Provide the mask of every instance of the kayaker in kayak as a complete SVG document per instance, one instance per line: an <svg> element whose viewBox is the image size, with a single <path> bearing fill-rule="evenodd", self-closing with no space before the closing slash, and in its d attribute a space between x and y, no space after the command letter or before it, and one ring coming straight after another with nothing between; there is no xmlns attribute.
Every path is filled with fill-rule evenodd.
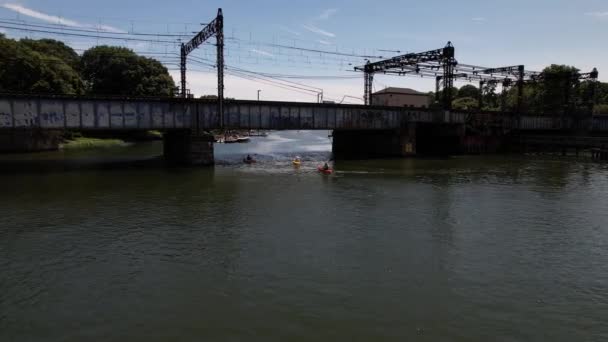
<svg viewBox="0 0 608 342"><path fill-rule="evenodd" d="M324 171L326 171L330 169L328 164L329 163L325 162L323 168Z"/></svg>
<svg viewBox="0 0 608 342"><path fill-rule="evenodd" d="M251 162L253 160L251 156L248 154L246 158L247 163L248 162Z"/></svg>

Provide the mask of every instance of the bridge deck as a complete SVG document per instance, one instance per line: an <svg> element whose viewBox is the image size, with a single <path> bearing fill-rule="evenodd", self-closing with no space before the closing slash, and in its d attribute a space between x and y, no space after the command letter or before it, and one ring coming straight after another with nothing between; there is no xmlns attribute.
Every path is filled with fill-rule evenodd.
<svg viewBox="0 0 608 342"><path fill-rule="evenodd" d="M217 129L221 127L216 102L190 99L108 99L53 97L0 96L0 128L82 129L127 130L164 130L193 128L203 130ZM360 105L345 105L283 102L233 101L225 102L224 127L232 129L300 130L307 129L391 129L403 127L408 122L464 123L465 115L456 113L447 114L418 109L383 107L368 107Z"/></svg>
<svg viewBox="0 0 608 342"><path fill-rule="evenodd" d="M184 129L209 130L221 128L216 101L169 98L161 99L132 99L126 98L114 99L50 96L0 95L0 129L68 129L91 130L167 130ZM375 107L359 105L326 104L308 103L248 101L234 100L225 103L224 128L231 129L297 130L312 129L368 129L372 130L401 128L410 123L462 124L476 120L509 129L518 126L513 116L497 113L484 113L436 112L419 108L389 107ZM522 116L520 123L521 130L561 130L574 127L573 122L556 117L538 116ZM578 128L608 132L608 116L597 116L576 124Z"/></svg>

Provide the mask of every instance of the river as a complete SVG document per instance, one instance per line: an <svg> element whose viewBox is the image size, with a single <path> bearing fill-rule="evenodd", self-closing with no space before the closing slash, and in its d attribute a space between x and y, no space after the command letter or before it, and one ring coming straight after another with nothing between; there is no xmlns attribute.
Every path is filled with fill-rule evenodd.
<svg viewBox="0 0 608 342"><path fill-rule="evenodd" d="M56 152L0 157L0 341L490 341L608 341L608 165L566 159L532 156L509 157L497 156L338 162L333 177L315 173L316 165L329 158L331 146L326 132L286 132L256 139L250 144L217 146L218 167L212 168L167 169L157 162L130 162L157 156L163 148L159 142L93 152ZM245 153L253 153L260 163L250 166L239 163ZM296 154L303 155L304 167L295 170L289 161Z"/></svg>

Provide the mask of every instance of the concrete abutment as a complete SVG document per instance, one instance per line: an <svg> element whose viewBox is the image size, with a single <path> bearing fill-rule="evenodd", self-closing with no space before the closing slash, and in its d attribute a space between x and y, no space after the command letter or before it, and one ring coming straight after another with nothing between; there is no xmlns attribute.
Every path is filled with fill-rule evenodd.
<svg viewBox="0 0 608 342"><path fill-rule="evenodd" d="M61 143L63 142L64 134L63 130L21 129L11 129L7 130L0 130L0 153L21 153L45 151L50 151L59 149Z"/></svg>

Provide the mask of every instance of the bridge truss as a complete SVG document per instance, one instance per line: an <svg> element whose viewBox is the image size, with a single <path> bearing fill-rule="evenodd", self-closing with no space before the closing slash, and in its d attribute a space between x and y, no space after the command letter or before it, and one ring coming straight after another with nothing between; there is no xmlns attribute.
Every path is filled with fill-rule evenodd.
<svg viewBox="0 0 608 342"><path fill-rule="evenodd" d="M363 66L355 67L355 71L364 71L364 100L366 105L371 105L374 73L378 73L398 75L405 75L414 74L432 76L442 72L443 76L442 80L444 85L443 100L444 106L449 106L451 103L451 90L453 87L454 69L457 64L455 57L455 50L450 41L444 48L418 53L410 53L385 60L374 62L368 62Z"/></svg>
<svg viewBox="0 0 608 342"><path fill-rule="evenodd" d="M365 66L356 67L354 71L363 71L365 75L365 101L366 105L371 105L371 96L374 73L381 73L390 75L405 76L430 77L436 79L436 94L442 93L442 107L447 110L451 109L453 86L455 80L461 80L471 82L480 81L480 90L479 101L482 106L482 99L481 90L484 83L502 83L504 89L514 84L518 84L519 104L523 95L523 85L527 74L523 65L495 68L491 68L465 64L459 64L455 57L455 47L449 42L444 48L420 53L412 53L372 63L368 62Z"/></svg>
<svg viewBox="0 0 608 342"><path fill-rule="evenodd" d="M564 80L566 103L570 103L572 85L582 80L590 80L589 94L587 96L590 108L593 108L598 76L597 68L588 73L576 73L572 72L562 75L547 74L540 72L525 70L525 65L519 65L500 67L486 67L459 63L455 58L455 48L450 42L442 49L432 50L420 53L411 53L375 62L369 62L363 66L355 67L355 71L364 71L364 97L366 105L371 105L374 74L379 73L390 75L421 77L430 77L436 79L436 94L441 93L442 108L446 110L451 110L453 84L455 80L471 82L479 81L479 109L483 108L483 90L485 84L501 84L501 111L506 111L506 95L513 86L517 86L517 103L516 112L521 115L523 100L523 93L525 84L541 82L559 77Z"/></svg>

